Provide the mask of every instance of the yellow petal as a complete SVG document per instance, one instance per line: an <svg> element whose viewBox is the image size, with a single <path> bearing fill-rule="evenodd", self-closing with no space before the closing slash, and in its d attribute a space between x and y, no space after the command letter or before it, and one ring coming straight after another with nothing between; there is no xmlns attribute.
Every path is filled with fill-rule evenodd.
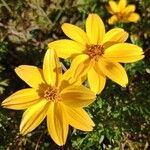
<svg viewBox="0 0 150 150"><path fill-rule="evenodd" d="M99 74L94 70L96 69L92 68L88 71L88 82L92 91L96 94L100 94L103 89L104 89L106 81L106 79L105 75L101 74Z"/></svg>
<svg viewBox="0 0 150 150"><path fill-rule="evenodd" d="M91 44L96 44L100 43L103 39L105 32L105 27L102 20L101 19L97 14L89 14L87 19L86 22L86 30L89 41Z"/></svg>
<svg viewBox="0 0 150 150"><path fill-rule="evenodd" d="M65 59L67 58L76 56L78 54L82 53L82 51L84 51L86 49L85 46L84 46L81 44L71 40L63 39L65 40L59 40L52 42L48 44L49 49L54 49L56 52L58 57L64 58Z"/></svg>
<svg viewBox="0 0 150 150"><path fill-rule="evenodd" d="M48 49L50 50L47 50L46 54L45 54L43 66L43 71L44 77L47 83L48 84L52 86L57 86L58 84L58 80L59 82L62 72L61 67L58 57L56 56L56 52L52 49Z"/></svg>
<svg viewBox="0 0 150 150"><path fill-rule="evenodd" d="M71 86L70 86L66 88L61 91L62 102L66 105L70 106L71 107L85 107L92 103L95 99L95 94L89 89L81 85L82 86L73 85Z"/></svg>
<svg viewBox="0 0 150 150"><path fill-rule="evenodd" d="M86 33L80 28L74 25L67 23L65 23L62 25L62 29L63 31L67 36L75 41L80 43L84 45L89 43Z"/></svg>
<svg viewBox="0 0 150 150"><path fill-rule="evenodd" d="M59 91L60 91L67 87L74 82L71 81L72 77L72 71L71 73L70 69L69 69L62 75L61 82L59 82L58 88L59 86Z"/></svg>
<svg viewBox="0 0 150 150"><path fill-rule="evenodd" d="M110 0L109 3L109 5L112 11L115 13L119 12L119 9L116 2L112 0Z"/></svg>
<svg viewBox="0 0 150 150"><path fill-rule="evenodd" d="M82 78L78 80L73 80L72 77L72 73L71 69L69 69L62 75L62 79L59 86L60 92L62 88L63 89L68 86L72 84L77 85L81 85L85 80L83 82Z"/></svg>
<svg viewBox="0 0 150 150"><path fill-rule="evenodd" d="M40 101L38 93L33 89L31 88L26 88L28 89L23 89L16 92L7 98L2 102L2 106L6 108L18 110L23 109L25 109L31 106Z"/></svg>
<svg viewBox="0 0 150 150"><path fill-rule="evenodd" d="M135 11L135 7L136 9L135 5L128 5L123 11L123 13L128 14Z"/></svg>
<svg viewBox="0 0 150 150"><path fill-rule="evenodd" d="M122 29L120 28L115 28L110 30L105 34L104 39L102 42L102 43L105 48L108 47L109 47L114 44L118 43L122 43L126 41L128 37L128 33Z"/></svg>
<svg viewBox="0 0 150 150"><path fill-rule="evenodd" d="M123 87L125 87L126 86L128 82L128 78L126 72L122 66L118 63L114 62L111 62L103 58L102 57L99 61L99 68L103 73L104 74L109 78Z"/></svg>
<svg viewBox="0 0 150 150"><path fill-rule="evenodd" d="M124 8L125 10L125 8L127 4L127 0L120 0L118 4L119 9L121 12Z"/></svg>
<svg viewBox="0 0 150 150"><path fill-rule="evenodd" d="M111 8L110 6L106 6L106 10L107 9L109 13L113 15L114 13Z"/></svg>
<svg viewBox="0 0 150 150"><path fill-rule="evenodd" d="M112 25L113 24L115 24L118 20L117 16L115 15L114 15L108 19L108 23Z"/></svg>
<svg viewBox="0 0 150 150"><path fill-rule="evenodd" d="M72 76L72 73L70 69L69 69L67 70L66 70L62 76L62 80L68 81L69 84L71 82L69 82Z"/></svg>
<svg viewBox="0 0 150 150"><path fill-rule="evenodd" d="M68 133L68 123L66 121L66 116L64 115L63 106L63 105L58 102L59 103L53 103L49 108L47 116L47 123L48 131L51 137L55 142L57 144L60 146L65 145Z"/></svg>
<svg viewBox="0 0 150 150"><path fill-rule="evenodd" d="M65 108L66 114L67 122L73 127L80 130L85 131L92 131L93 129L94 123L89 116L85 110L81 108L74 108L66 106L65 105L66 110Z"/></svg>
<svg viewBox="0 0 150 150"><path fill-rule="evenodd" d="M84 54L80 55L78 55L78 56L74 58L71 64L70 70L70 74L72 74L72 80L74 80L70 82L76 81L86 75L92 64L92 62L90 65L90 60L88 55Z"/></svg>
<svg viewBox="0 0 150 150"><path fill-rule="evenodd" d="M129 17L126 19L131 22L135 22L136 23L140 18L139 14L135 13L131 13Z"/></svg>
<svg viewBox="0 0 150 150"><path fill-rule="evenodd" d="M125 63L134 62L139 60L143 58L144 56L143 57L143 52L142 48L141 48L138 46L133 44L125 43L118 43L120 44L116 44L106 49L103 55L103 57L105 57L111 59L113 61L115 61Z"/></svg>
<svg viewBox="0 0 150 150"><path fill-rule="evenodd" d="M15 71L20 78L24 81L31 87L36 88L34 89L38 89L40 84L44 83L43 77L42 70L37 67L33 66L26 65L22 65L20 66L15 69Z"/></svg>
<svg viewBox="0 0 150 150"><path fill-rule="evenodd" d="M41 100L41 101L37 103L31 107L30 107L24 112L20 126L20 132L23 136L24 135L32 131L33 130L43 121L47 114L49 103L48 105L47 100Z"/></svg>

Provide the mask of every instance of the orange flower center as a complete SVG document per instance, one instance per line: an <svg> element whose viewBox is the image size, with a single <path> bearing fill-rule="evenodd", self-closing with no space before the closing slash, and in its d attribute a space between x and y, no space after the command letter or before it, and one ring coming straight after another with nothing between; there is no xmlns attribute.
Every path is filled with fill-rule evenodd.
<svg viewBox="0 0 150 150"><path fill-rule="evenodd" d="M90 58L95 59L97 62L99 58L103 53L104 51L104 47L101 45L87 45L86 47L86 51Z"/></svg>
<svg viewBox="0 0 150 150"><path fill-rule="evenodd" d="M126 20L130 15L131 13L124 14L126 13L123 12L119 12L115 14L117 15L115 16L117 16L119 21L126 21Z"/></svg>
<svg viewBox="0 0 150 150"><path fill-rule="evenodd" d="M56 87L51 87L47 85L43 84L41 84L39 89L38 92L40 96L48 100L49 101L56 102L60 100L61 99L59 89Z"/></svg>
<svg viewBox="0 0 150 150"><path fill-rule="evenodd" d="M120 13L117 14L117 15L119 19L120 20L124 19L125 14L124 16L124 14L120 12Z"/></svg>

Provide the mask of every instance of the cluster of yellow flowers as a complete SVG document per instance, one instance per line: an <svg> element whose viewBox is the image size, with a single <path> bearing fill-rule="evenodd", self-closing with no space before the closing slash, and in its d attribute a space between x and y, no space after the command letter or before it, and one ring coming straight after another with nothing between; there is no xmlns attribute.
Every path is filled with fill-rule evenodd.
<svg viewBox="0 0 150 150"><path fill-rule="evenodd" d="M74 25L65 22L62 26L63 32L73 40L63 39L49 43L47 52L44 57L43 66L43 70L35 66L23 65L16 68L15 71L20 78L27 83L30 87L18 91L4 100L2 104L3 107L17 110L26 109L23 115L20 127L20 133L24 135L32 131L47 117L47 123L48 131L52 139L60 146L65 144L67 138L69 126L70 125L75 128L85 131L93 131L94 123L83 108L87 106L93 102L98 94L104 89L107 77L124 87L128 84L128 78L126 72L120 63L131 63L140 60L144 57L142 48L126 42L129 34L120 28L115 28L105 33L105 27L103 22L97 14L89 14L86 23L86 32ZM132 8L125 7L126 3L122 5L123 0L117 6L115 2L110 1L111 8L110 12L116 14L111 18L116 18L120 10L122 14L126 14L127 10L133 15L130 10ZM62 73L62 65L59 60L59 58L65 59L70 58L72 61L70 68L66 72ZM82 85L82 84L87 78L90 89ZM114 22L114 20L110 18L110 22ZM113 7L117 7L117 13L116 9Z"/></svg>
<svg viewBox="0 0 150 150"><path fill-rule="evenodd" d="M109 13L113 15L108 21L109 24L115 24L117 22L121 22L125 23L132 22L136 23L140 18L139 14L137 13L135 13L135 9L136 9L135 5L131 4L127 6L127 0L120 0L117 4L115 1L111 0L109 2L109 6L107 6L107 9Z"/></svg>

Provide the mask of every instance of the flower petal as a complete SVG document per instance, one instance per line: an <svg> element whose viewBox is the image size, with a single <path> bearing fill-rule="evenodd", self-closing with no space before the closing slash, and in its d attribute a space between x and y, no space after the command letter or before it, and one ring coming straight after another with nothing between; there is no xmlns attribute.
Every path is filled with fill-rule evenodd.
<svg viewBox="0 0 150 150"><path fill-rule="evenodd" d="M115 24L118 20L117 16L115 15L111 16L108 20L108 23L112 25L113 24Z"/></svg>
<svg viewBox="0 0 150 150"><path fill-rule="evenodd" d="M66 70L62 76L62 82L63 80L68 82L69 84L70 82L71 77L72 79L72 73L71 69L68 69L67 72Z"/></svg>
<svg viewBox="0 0 150 150"><path fill-rule="evenodd" d="M72 107L85 107L92 103L95 99L95 94L89 89L81 85L82 86L73 85L71 86L70 86L62 90L61 93L62 100L64 104L69 106Z"/></svg>
<svg viewBox="0 0 150 150"><path fill-rule="evenodd" d="M65 34L70 38L76 41L77 42L81 43L81 44L85 45L89 43L86 33L80 28L74 25L68 23L65 23L62 25L62 29Z"/></svg>
<svg viewBox="0 0 150 150"><path fill-rule="evenodd" d="M32 131L33 130L43 121L47 114L49 103L47 103L47 100L41 100L41 101L37 103L31 107L30 107L24 112L20 126L20 131L22 135L24 135Z"/></svg>
<svg viewBox="0 0 150 150"><path fill-rule="evenodd" d="M79 55L74 58L71 64L70 70L70 74L72 74L72 79L73 81L70 82L77 81L79 79L80 79L87 74L88 71L92 65L92 61L90 64L90 60L88 55L84 54L80 55Z"/></svg>
<svg viewBox="0 0 150 150"><path fill-rule="evenodd" d="M111 62L103 58L102 57L99 61L99 68L103 73L104 74L109 78L123 87L125 87L126 86L128 82L128 78L126 72L122 66L118 63L114 62Z"/></svg>
<svg viewBox="0 0 150 150"><path fill-rule="evenodd" d="M116 44L106 49L104 53L103 57L111 59L113 61L115 61L125 63L134 62L139 60L143 58L144 56L143 57L143 52L142 48L141 48L138 46L133 44L125 43L118 43L120 44Z"/></svg>
<svg viewBox="0 0 150 150"><path fill-rule="evenodd" d="M118 4L119 9L121 12L124 8L125 10L125 8L127 4L127 0L120 0Z"/></svg>
<svg viewBox="0 0 150 150"><path fill-rule="evenodd" d="M139 14L137 13L131 13L129 17L127 19L128 21L136 23L140 18Z"/></svg>
<svg viewBox="0 0 150 150"><path fill-rule="evenodd" d="M63 39L65 40L59 40L52 42L48 44L49 49L53 49L56 50L57 56L65 59L71 57L72 57L78 54L81 54L86 48L85 46L81 44L71 40Z"/></svg>
<svg viewBox="0 0 150 150"><path fill-rule="evenodd" d="M60 77L62 73L61 66L61 65L57 56L56 55L55 51L52 49L48 49L50 50L47 50L46 54L45 54L43 66L43 71L44 77L47 83L48 84L52 86L57 86L58 84L58 80L60 80Z"/></svg>
<svg viewBox="0 0 150 150"><path fill-rule="evenodd" d="M114 13L111 8L110 6L106 6L106 10L107 9L109 13L113 15Z"/></svg>
<svg viewBox="0 0 150 150"><path fill-rule="evenodd" d="M103 40L102 43L105 48L108 47L109 47L114 44L118 43L122 43L126 41L128 37L128 33L122 29L120 28L116 28L109 30L105 35Z"/></svg>
<svg viewBox="0 0 150 150"><path fill-rule="evenodd" d="M15 69L15 71L20 78L24 81L31 87L36 88L34 89L38 89L40 84L44 83L44 81L42 71L40 68L33 66L26 65L22 65L20 66Z"/></svg>
<svg viewBox="0 0 150 150"><path fill-rule="evenodd" d="M107 41L121 42L125 42L127 40L128 34L126 31L120 28L115 28L110 30L105 34L104 39L102 43L109 42Z"/></svg>
<svg viewBox="0 0 150 150"><path fill-rule="evenodd" d="M93 129L94 123L89 116L85 110L81 108L74 108L66 106L65 105L66 110L65 108L66 114L67 122L73 127L80 130L85 131L92 131Z"/></svg>
<svg viewBox="0 0 150 150"><path fill-rule="evenodd" d="M96 14L89 14L87 19L86 22L86 30L87 34L90 44L96 44L100 43L103 39L105 32L105 27L103 22L100 17Z"/></svg>
<svg viewBox="0 0 150 150"><path fill-rule="evenodd" d="M77 80L73 80L72 77L72 73L71 69L69 69L62 75L62 79L59 85L59 89L60 91L68 86L72 84L75 85L82 85L82 83L87 79L82 79L82 78Z"/></svg>
<svg viewBox="0 0 150 150"><path fill-rule="evenodd" d="M2 102L2 106L5 108L14 109L16 110L25 109L31 106L40 101L40 98L38 94L35 90L31 88L26 88L28 89L23 89L16 92L7 98Z"/></svg>
<svg viewBox="0 0 150 150"><path fill-rule="evenodd" d="M119 12L119 7L118 7L116 2L112 0L110 0L109 3L109 5L112 11L115 13Z"/></svg>
<svg viewBox="0 0 150 150"><path fill-rule="evenodd" d="M103 89L104 89L106 81L106 79L105 75L101 74L103 73L99 74L97 73L94 68L91 68L88 72L88 80L90 87L91 90L96 94L100 94Z"/></svg>
<svg viewBox="0 0 150 150"><path fill-rule="evenodd" d="M51 137L55 142L57 144L60 146L65 145L68 133L68 123L66 121L66 116L64 115L63 106L63 105L58 102L59 103L53 103L49 108L47 116L47 123L48 131Z"/></svg>
<svg viewBox="0 0 150 150"><path fill-rule="evenodd" d="M126 15L130 13L135 11L136 8L135 5L128 5L123 11L123 13L127 14Z"/></svg>

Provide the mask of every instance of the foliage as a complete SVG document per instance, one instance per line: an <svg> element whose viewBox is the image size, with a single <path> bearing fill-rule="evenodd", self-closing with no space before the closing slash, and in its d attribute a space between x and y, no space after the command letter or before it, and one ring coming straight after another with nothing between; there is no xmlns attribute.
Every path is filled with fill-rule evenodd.
<svg viewBox="0 0 150 150"><path fill-rule="evenodd" d="M20 136L18 130L22 113L18 111L4 109L0 108L0 149L39 149L43 150L50 149L86 150L97 149L117 150L122 149L140 150L145 150L149 148L150 138L150 110L149 112L150 97L149 93L150 89L150 53L150 40L149 42L150 34L149 28L150 24L150 0L129 0L130 3L135 3L137 8L136 11L141 15L141 20L136 24L132 23L126 24L117 24L115 25L123 28L130 33L130 37L128 41L143 47L145 54L144 60L134 63L125 65L129 78L129 83L126 88L122 88L118 85L110 81L107 81L107 86L101 94L97 96L97 99L94 104L88 107L87 110L96 124L94 131L87 133L70 128L70 132L67 143L63 148L58 147L50 138L47 132L45 122L34 131L24 137ZM77 25L83 27L85 19L90 12L96 12L102 17L105 23L107 30L112 28L107 21L110 16L105 7L107 4L108 0L50 0L25 0L27 1L19 0L14 1L2 0L0 2L0 87L1 101L17 90L26 87L26 84L19 80L14 72L14 68L23 64L35 65L41 67L44 54L47 48L47 43L54 40L65 37L60 28L62 23L69 22ZM69 68L69 60L63 63Z"/></svg>

